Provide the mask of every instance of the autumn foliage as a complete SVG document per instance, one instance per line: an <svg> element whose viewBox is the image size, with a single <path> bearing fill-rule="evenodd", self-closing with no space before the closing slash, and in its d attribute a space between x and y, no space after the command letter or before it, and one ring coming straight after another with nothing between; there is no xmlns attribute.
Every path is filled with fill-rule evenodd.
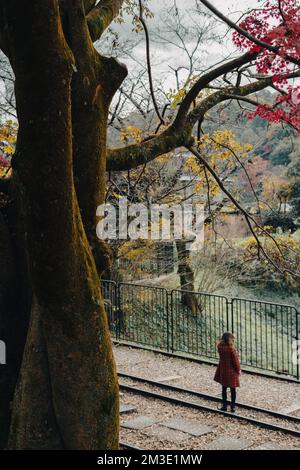
<svg viewBox="0 0 300 470"><path fill-rule="evenodd" d="M2 125L0 123L0 176L4 176L8 174L10 167L10 160L13 153L14 153L17 134L17 129L16 125L12 121L8 121Z"/></svg>
<svg viewBox="0 0 300 470"><path fill-rule="evenodd" d="M270 49L256 44L246 37L237 32L233 32L233 41L235 45L252 53L259 53L255 62L258 74L272 75L274 87L278 90L275 106L271 107L264 104L258 106L255 112L249 114L250 119L256 115L273 122L287 122L300 133L300 88L296 83L288 84L287 77L291 75L298 75L298 66L300 62L300 9L295 0L269 0L264 2L261 8L253 10L239 25L257 39L270 46Z"/></svg>

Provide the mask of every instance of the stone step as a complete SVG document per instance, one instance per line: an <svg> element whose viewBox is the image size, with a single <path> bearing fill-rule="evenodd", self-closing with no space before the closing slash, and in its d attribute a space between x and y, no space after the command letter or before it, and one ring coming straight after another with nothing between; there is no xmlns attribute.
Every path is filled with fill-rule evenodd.
<svg viewBox="0 0 300 470"><path fill-rule="evenodd" d="M169 420L163 423L159 423L166 427L179 431L187 433L195 437L198 437L211 432L213 431L213 428L196 422L194 421L189 421L184 419L180 417L176 417Z"/></svg>
<svg viewBox="0 0 300 470"><path fill-rule="evenodd" d="M150 436L157 438L158 440L172 442L180 443L190 439L190 435L184 432L176 431L172 429L170 429L164 426L155 426L152 428L148 430L146 430L146 433Z"/></svg>
<svg viewBox="0 0 300 470"><path fill-rule="evenodd" d="M120 414L128 414L133 412L137 410L137 408L131 405L123 404L121 404L120 407Z"/></svg>
<svg viewBox="0 0 300 470"><path fill-rule="evenodd" d="M141 430L148 427L152 426L152 425L157 423L157 420L147 416L137 416L137 417L127 421L126 422L121 424L121 426L130 429L137 430Z"/></svg>
<svg viewBox="0 0 300 470"><path fill-rule="evenodd" d="M165 382L170 382L178 380L182 378L181 376L175 375L173 376L165 376L154 379L156 382L160 382L164 383Z"/></svg>
<svg viewBox="0 0 300 470"><path fill-rule="evenodd" d="M298 450L298 449L286 446L273 442L265 442L254 448L252 449L255 450Z"/></svg>
<svg viewBox="0 0 300 470"><path fill-rule="evenodd" d="M285 407L279 410L280 413L286 414L290 414L294 412L299 410L300 408L300 402L297 402L287 407Z"/></svg>
<svg viewBox="0 0 300 470"><path fill-rule="evenodd" d="M249 448L253 443L250 441L243 439L237 439L222 437L219 438L211 442L207 445L205 447L206 449L211 450L241 450Z"/></svg>

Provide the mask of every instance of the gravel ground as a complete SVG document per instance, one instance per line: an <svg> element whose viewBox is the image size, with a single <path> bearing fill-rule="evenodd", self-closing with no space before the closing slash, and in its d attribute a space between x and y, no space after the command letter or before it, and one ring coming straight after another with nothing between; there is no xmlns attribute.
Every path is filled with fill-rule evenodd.
<svg viewBox="0 0 300 470"><path fill-rule="evenodd" d="M220 395L220 386L213 379L215 370L215 366L204 364L199 364L183 359L165 356L161 354L120 345L115 345L114 349L118 370L121 372L148 378L149 379L156 380L172 376L178 376L178 378L168 383L188 388L215 395ZM238 389L237 400L243 402L279 411L298 403L300 408L300 385L296 383L291 383L270 378L266 378L255 375L241 373L241 387ZM293 412L293 416L299 416L299 412Z"/></svg>
<svg viewBox="0 0 300 470"><path fill-rule="evenodd" d="M182 393L171 391L157 387L151 385L133 381L129 379L121 378L120 383L142 388L142 389L151 391L180 399L185 400L202 405L213 408L217 408L219 404L210 400L206 400L202 398L196 397L190 394ZM296 422L290 422L286 420L271 416L265 413L260 413L256 411L252 410L246 410L240 407L237 411L236 415L244 416L252 418L258 420L271 423L279 426L294 429L300 431L300 423Z"/></svg>
<svg viewBox="0 0 300 470"><path fill-rule="evenodd" d="M281 446L288 450L299 448L299 438L275 431L258 428L250 424L237 422L236 420L211 413L188 409L175 405L164 403L159 400L146 398L125 392L121 392L121 399L122 403L136 406L137 411L129 414L122 415L121 420L121 425L139 415L147 416L157 419L157 423L140 431L131 430L121 427L121 440L135 446L145 449L168 449L205 450L208 444L220 437L224 437L234 439L244 439L251 442L250 449L262 444L271 442ZM171 440L161 439L156 436L150 435L167 420L174 417L196 422L198 424L208 425L213 428L213 432L200 437L195 437L191 436L183 442L176 442Z"/></svg>

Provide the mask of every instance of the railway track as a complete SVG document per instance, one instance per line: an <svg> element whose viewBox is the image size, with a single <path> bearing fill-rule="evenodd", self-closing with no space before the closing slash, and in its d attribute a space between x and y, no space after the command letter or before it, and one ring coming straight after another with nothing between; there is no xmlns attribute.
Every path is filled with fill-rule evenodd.
<svg viewBox="0 0 300 470"><path fill-rule="evenodd" d="M136 349L144 351L148 351L168 357L172 358L176 358L182 360L200 364L205 364L211 366L217 366L218 360L212 360L201 357L197 358L198 357L189 356L179 353L168 352L160 349L131 342L113 339L113 344L116 346L122 346ZM248 368L248 366L242 363L242 367L243 373L248 375L252 375L282 382L295 383L300 384L300 381L294 377L286 375L282 375L271 371L255 370Z"/></svg>
<svg viewBox="0 0 300 470"><path fill-rule="evenodd" d="M128 450L141 451L142 449L138 447L132 445L128 443L121 441L120 440L119 447L120 445L120 450Z"/></svg>
<svg viewBox="0 0 300 470"><path fill-rule="evenodd" d="M221 399L215 396L193 390L183 388L132 375L119 373L120 385L121 390L151 398L160 400L184 407L196 409L218 414L225 416L230 416L230 418L249 423L262 428L278 431L295 436L300 437L300 418L264 408L258 407L245 403L237 403L238 408L236 413L225 412L212 405L221 401Z"/></svg>

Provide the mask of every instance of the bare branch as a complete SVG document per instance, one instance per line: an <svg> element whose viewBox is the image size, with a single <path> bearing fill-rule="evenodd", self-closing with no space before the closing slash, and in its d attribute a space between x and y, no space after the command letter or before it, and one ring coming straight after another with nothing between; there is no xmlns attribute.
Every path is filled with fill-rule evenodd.
<svg viewBox="0 0 300 470"><path fill-rule="evenodd" d="M139 0L140 14L139 18L142 25L144 29L146 42L146 52L147 68L149 81L150 91L151 96L155 111L158 118L161 124L164 124L164 120L161 114L156 100L153 83L152 72L150 53L150 38L148 28L145 20L143 14L143 7L142 0Z"/></svg>
<svg viewBox="0 0 300 470"><path fill-rule="evenodd" d="M120 93L122 94L132 103L142 116L144 118L146 118L146 114L142 107L133 96L132 93L130 95L124 88L120 88Z"/></svg>

